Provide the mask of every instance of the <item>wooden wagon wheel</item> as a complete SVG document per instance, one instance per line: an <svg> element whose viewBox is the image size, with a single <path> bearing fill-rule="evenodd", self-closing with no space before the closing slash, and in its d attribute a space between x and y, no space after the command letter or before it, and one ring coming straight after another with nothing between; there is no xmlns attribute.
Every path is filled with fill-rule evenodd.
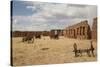
<svg viewBox="0 0 100 67"><path fill-rule="evenodd" d="M75 57L79 56L78 55L77 50L78 52L77 45L75 42L73 46L74 48Z"/></svg>
<svg viewBox="0 0 100 67"><path fill-rule="evenodd" d="M95 56L94 53L94 48L91 40L91 45L90 49L93 57Z"/></svg>

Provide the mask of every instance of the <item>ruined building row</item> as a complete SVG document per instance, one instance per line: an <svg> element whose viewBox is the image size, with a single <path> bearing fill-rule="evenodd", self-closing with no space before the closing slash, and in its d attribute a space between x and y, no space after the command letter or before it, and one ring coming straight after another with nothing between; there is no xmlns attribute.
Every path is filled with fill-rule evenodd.
<svg viewBox="0 0 100 67"><path fill-rule="evenodd" d="M48 32L36 31L13 31L12 33L12 37L22 37L30 35L32 36L35 35L42 35L40 34L47 35L48 33Z"/></svg>
<svg viewBox="0 0 100 67"><path fill-rule="evenodd" d="M35 35L41 35L46 36L55 35L55 30L59 36L63 36L63 30L59 29L53 29L49 31L13 31L12 33L12 37L22 37L30 35L32 36Z"/></svg>
<svg viewBox="0 0 100 67"><path fill-rule="evenodd" d="M90 25L89 25L87 20L81 21L81 22L71 26L65 28L64 31L64 36L69 38L82 39L97 39L97 18L94 18L93 21L92 26L92 30L90 27Z"/></svg>

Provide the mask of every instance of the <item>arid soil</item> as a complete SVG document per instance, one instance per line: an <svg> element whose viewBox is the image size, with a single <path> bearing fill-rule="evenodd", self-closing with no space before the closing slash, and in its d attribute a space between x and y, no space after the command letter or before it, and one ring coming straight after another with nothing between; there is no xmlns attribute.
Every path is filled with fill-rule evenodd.
<svg viewBox="0 0 100 67"><path fill-rule="evenodd" d="M93 43L93 45L95 49L95 57L87 57L89 56L85 53L82 53L84 54L80 57L75 57L74 55L73 48L73 44L76 43L77 43L79 49L83 49L90 48L90 40L85 40L71 39L63 37L59 37L61 38L57 40L55 39L51 39L48 37L42 37L42 39L35 39L34 43L29 43L29 44L26 42L22 42L22 38L20 37L13 37L12 40L12 51L13 65L34 65L47 64L51 64L66 63L81 62L96 61L97 59L97 44L94 40Z"/></svg>

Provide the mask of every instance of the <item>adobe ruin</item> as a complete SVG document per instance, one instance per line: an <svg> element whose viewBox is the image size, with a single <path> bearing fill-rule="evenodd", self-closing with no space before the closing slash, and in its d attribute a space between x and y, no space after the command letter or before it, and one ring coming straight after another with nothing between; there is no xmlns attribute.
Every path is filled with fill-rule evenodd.
<svg viewBox="0 0 100 67"><path fill-rule="evenodd" d="M63 36L63 30L59 29L53 29L50 31L50 35L53 35L58 34L59 36Z"/></svg>
<svg viewBox="0 0 100 67"><path fill-rule="evenodd" d="M93 40L97 40L97 17L93 19L92 30L92 38Z"/></svg>
<svg viewBox="0 0 100 67"><path fill-rule="evenodd" d="M82 39L91 39L91 32L90 27L87 20L83 20L85 21L81 21L81 22L71 26L65 28L64 32L64 36L69 38Z"/></svg>

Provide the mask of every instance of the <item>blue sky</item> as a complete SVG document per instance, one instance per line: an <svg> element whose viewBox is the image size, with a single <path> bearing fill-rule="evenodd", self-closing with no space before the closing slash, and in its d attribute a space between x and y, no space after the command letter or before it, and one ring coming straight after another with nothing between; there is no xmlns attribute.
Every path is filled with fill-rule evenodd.
<svg viewBox="0 0 100 67"><path fill-rule="evenodd" d="M47 31L53 29L63 29L68 26L78 23L83 20L88 20L88 22L90 25L91 27L93 19L93 18L97 16L97 6L93 5L83 5L71 4L55 3L38 2L32 1L13 1L13 7L12 5L13 11L13 17L12 15L13 21L13 31Z"/></svg>
<svg viewBox="0 0 100 67"><path fill-rule="evenodd" d="M17 1L15 2L14 0L13 5L13 15L15 16L24 15L22 16L32 15L33 11L32 13L32 9L26 9L26 5L27 7L28 5L23 3L23 1Z"/></svg>

